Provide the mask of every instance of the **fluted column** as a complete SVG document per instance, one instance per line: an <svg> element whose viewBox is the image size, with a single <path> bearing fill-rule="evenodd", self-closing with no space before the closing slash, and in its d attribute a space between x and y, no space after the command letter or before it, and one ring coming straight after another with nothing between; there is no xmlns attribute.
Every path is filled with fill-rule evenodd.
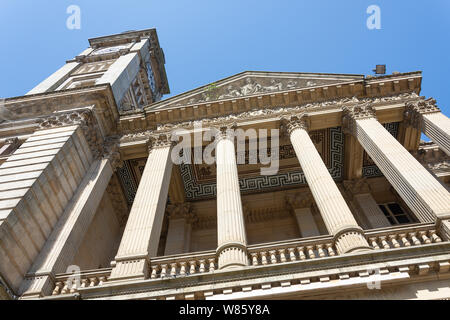
<svg viewBox="0 0 450 320"><path fill-rule="evenodd" d="M363 147L401 197L414 213L421 222L430 222L450 217L450 194L442 184L437 180L379 123L375 117L374 111L369 104L365 104L353 107L344 107L344 114L343 123L347 130L355 135Z"/></svg>
<svg viewBox="0 0 450 320"><path fill-rule="evenodd" d="M406 123L419 129L441 148L447 155L450 155L450 119L440 112L440 109L435 105L436 101L433 99L428 99L426 100L420 100L407 103L404 114Z"/></svg>
<svg viewBox="0 0 450 320"><path fill-rule="evenodd" d="M292 117L285 123L293 146L309 187L329 233L333 235L335 239L335 244L340 254L365 249L369 250L369 246L363 234L363 230L358 225L317 150L310 137L307 130L308 126L306 116L299 117Z"/></svg>
<svg viewBox="0 0 450 320"><path fill-rule="evenodd" d="M149 258L155 256L157 252L163 221L167 198L172 166L171 155L171 144L168 136L163 135L158 138L149 149L149 154L128 219L115 260L116 264L112 271L110 280L114 280L128 278L137 278L141 279L148 277L148 266Z"/></svg>
<svg viewBox="0 0 450 320"><path fill-rule="evenodd" d="M231 129L226 131L223 127L216 135L217 143L216 148L217 204L217 218L218 246L217 250L219 266L220 269L234 267L248 266L248 260L246 247L247 243L241 199L236 160L234 142L234 136Z"/></svg>

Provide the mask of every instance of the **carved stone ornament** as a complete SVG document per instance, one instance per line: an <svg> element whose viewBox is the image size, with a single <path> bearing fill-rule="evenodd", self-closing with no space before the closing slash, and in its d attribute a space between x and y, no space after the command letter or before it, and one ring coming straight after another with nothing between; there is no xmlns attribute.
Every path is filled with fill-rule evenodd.
<svg viewBox="0 0 450 320"><path fill-rule="evenodd" d="M103 138L99 131L96 118L92 108L82 108L84 109L73 110L56 114L43 118L38 118L35 123L39 123L39 128L42 130L59 127L78 125L81 127L82 131L94 157L97 158L103 154Z"/></svg>
<svg viewBox="0 0 450 320"><path fill-rule="evenodd" d="M356 134L356 121L366 119L372 118L376 118L374 110L371 102L365 102L367 103L360 104L353 106L345 106L342 108L343 112L342 125L344 132L354 135Z"/></svg>
<svg viewBox="0 0 450 320"><path fill-rule="evenodd" d="M187 203L175 204L169 204L167 207L166 211L169 219L185 219L189 223L193 223L197 221L197 216L196 216L190 203L188 201Z"/></svg>
<svg viewBox="0 0 450 320"><path fill-rule="evenodd" d="M422 120L422 115L427 114L441 112L441 111L436 104L436 100L432 98L426 99L420 98L422 99L407 102L405 106L404 117L405 124L414 128L421 130Z"/></svg>
<svg viewBox="0 0 450 320"><path fill-rule="evenodd" d="M123 166L123 160L121 159L121 155L119 150L119 137L115 136L113 137L108 137L105 142L103 146L104 151L103 156L105 158L109 159L114 172L118 168Z"/></svg>
<svg viewBox="0 0 450 320"><path fill-rule="evenodd" d="M287 207L292 209L293 210L303 208L307 208L311 207L314 201L313 197L311 193L312 192L298 192L300 193L286 195L285 199Z"/></svg>
<svg viewBox="0 0 450 320"><path fill-rule="evenodd" d="M281 120L282 131L283 131L289 135L296 129L302 129L308 131L309 127L309 116L306 114L300 114L302 115L297 115L285 117L284 116Z"/></svg>
<svg viewBox="0 0 450 320"><path fill-rule="evenodd" d="M152 149L169 147L175 142L171 141L171 135L169 134L160 134L160 135L155 137L155 136L149 138L148 145L149 153Z"/></svg>
<svg viewBox="0 0 450 320"><path fill-rule="evenodd" d="M346 192L349 198L352 199L354 195L359 194L370 193L370 187L368 183L366 178L362 178L358 179L352 180L347 180L343 182L343 185Z"/></svg>

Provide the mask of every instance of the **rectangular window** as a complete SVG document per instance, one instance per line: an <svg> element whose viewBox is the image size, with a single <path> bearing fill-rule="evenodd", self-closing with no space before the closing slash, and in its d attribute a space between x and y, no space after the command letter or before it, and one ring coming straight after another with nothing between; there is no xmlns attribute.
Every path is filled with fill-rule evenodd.
<svg viewBox="0 0 450 320"><path fill-rule="evenodd" d="M397 203L386 203L384 204L379 204L379 207L392 225L403 224L412 223L413 221L405 210Z"/></svg>

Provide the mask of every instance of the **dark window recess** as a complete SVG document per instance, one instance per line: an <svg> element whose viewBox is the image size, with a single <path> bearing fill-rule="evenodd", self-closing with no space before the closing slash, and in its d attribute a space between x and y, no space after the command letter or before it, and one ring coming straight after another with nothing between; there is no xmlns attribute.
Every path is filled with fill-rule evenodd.
<svg viewBox="0 0 450 320"><path fill-rule="evenodd" d="M403 210L401 206L397 203L387 203L385 204L379 204L379 207L382 211L388 220L392 225L403 224L411 223L413 222L411 218L409 216L406 211Z"/></svg>

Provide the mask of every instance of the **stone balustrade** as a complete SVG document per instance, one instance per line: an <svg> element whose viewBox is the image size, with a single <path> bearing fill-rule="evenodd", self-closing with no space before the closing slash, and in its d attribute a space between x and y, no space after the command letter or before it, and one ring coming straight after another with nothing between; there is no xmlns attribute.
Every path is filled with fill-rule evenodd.
<svg viewBox="0 0 450 320"><path fill-rule="evenodd" d="M153 258L151 261L151 273L150 278L153 279L183 276L213 272L217 269L216 251L208 251L206 252L200 252L196 253L175 255Z"/></svg>
<svg viewBox="0 0 450 320"><path fill-rule="evenodd" d="M256 266L262 266L330 257L339 255L333 243L333 237L329 235L260 244L249 245L247 249L250 263L249 269ZM435 228L435 224L413 224L415 225L399 226L368 230L364 231L366 238L372 248L376 250L401 248L443 242ZM162 279L210 273L218 269L217 255L215 251L196 252L152 258L150 264L151 273L149 279ZM108 281L111 273L111 268L107 268L80 272L79 279L73 274L61 274L56 276L56 281L53 296L76 293L80 288L98 287Z"/></svg>
<svg viewBox="0 0 450 320"><path fill-rule="evenodd" d="M442 242L441 238L435 229L435 224L418 224L405 227L394 227L370 230L366 232L366 236L369 243L375 250L384 249L391 249L404 247L417 246L434 243Z"/></svg>
<svg viewBox="0 0 450 320"><path fill-rule="evenodd" d="M109 278L111 272L111 268L102 269L87 271L83 271L79 274L74 273L70 274L61 274L56 276L55 287L52 293L53 296L60 295L68 294L72 294L77 292L79 288L95 287L100 286L107 282Z"/></svg>
<svg viewBox="0 0 450 320"><path fill-rule="evenodd" d="M304 238L299 240L295 240L271 243L261 244L248 246L248 252L252 267L253 266L284 263L286 262L297 261L327 257L331 257L337 255L337 252L332 240L332 236L320 236L318 237Z"/></svg>

